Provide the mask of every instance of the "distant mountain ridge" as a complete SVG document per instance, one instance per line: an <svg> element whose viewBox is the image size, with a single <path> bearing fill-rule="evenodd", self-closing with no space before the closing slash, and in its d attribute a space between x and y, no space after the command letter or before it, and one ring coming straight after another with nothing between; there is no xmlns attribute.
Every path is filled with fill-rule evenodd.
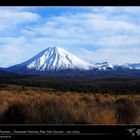
<svg viewBox="0 0 140 140"><path fill-rule="evenodd" d="M140 63L128 64L129 63L123 64L113 64L115 65L110 64L107 62L101 62L93 64L91 64L81 59L62 48L58 47L50 47L42 51L30 59L24 62L10 67L5 69L6 71L11 72L22 74L39 74L62 75L60 76L65 75L91 75L91 74L95 76L97 75L100 76L105 75L109 76L114 75L126 75L137 76L135 75L139 74L140 68Z"/></svg>

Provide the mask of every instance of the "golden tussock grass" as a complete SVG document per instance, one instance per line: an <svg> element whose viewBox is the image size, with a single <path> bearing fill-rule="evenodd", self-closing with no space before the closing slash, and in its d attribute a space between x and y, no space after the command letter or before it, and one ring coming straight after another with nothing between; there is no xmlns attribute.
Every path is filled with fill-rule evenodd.
<svg viewBox="0 0 140 140"><path fill-rule="evenodd" d="M126 95L94 94L90 93L90 94L71 92L57 92L50 89L43 89L27 87L23 88L19 86L10 86L0 90L0 123L33 123L38 124L36 123L49 124L140 124L140 95L132 95L134 96Z"/></svg>

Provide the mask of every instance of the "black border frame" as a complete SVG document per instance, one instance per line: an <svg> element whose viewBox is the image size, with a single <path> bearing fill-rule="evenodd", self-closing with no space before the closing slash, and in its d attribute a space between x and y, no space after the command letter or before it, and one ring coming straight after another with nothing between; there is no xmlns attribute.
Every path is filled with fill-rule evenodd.
<svg viewBox="0 0 140 140"><path fill-rule="evenodd" d="M53 134L39 135L25 135L21 134L19 135L13 133L14 130L53 130L58 130L66 132L67 131L73 131L77 130L81 133L77 134L68 134L72 136L79 135L77 136L82 135L102 136L109 136L118 137L122 136L129 137L135 137L139 136L135 132L134 135L127 130L133 128L137 129L135 130L140 129L140 125L57 125L33 124L35 125L29 124L25 124L27 125L21 124L11 124L3 125L5 124L0 124L0 131L8 130L12 132L12 134L10 135L12 139L13 138L18 137L16 138L23 137L35 137L35 138L48 136L49 135L68 135L67 133L61 134L57 134L51 133ZM134 0L133 1L131 0L126 2L126 0L0 0L0 6L138 6L140 5L140 1ZM1 134L0 132L0 137L3 136L8 136L7 134Z"/></svg>
<svg viewBox="0 0 140 140"><path fill-rule="evenodd" d="M38 137L55 136L68 136L66 135L73 136L98 136L103 137L107 136L114 137L129 137L131 138L140 136L140 134L137 133L137 130L140 131L140 126L138 125L96 125L81 125L83 124L75 125L61 125L63 124L58 125L34 124L35 125L31 124L6 124L4 125L0 125L0 139L2 135L3 136L10 136L11 138L15 138L15 137L19 138L20 137L24 138L29 137ZM32 133L29 133L27 131L46 131L46 133L44 134L40 133L36 134ZM27 132L26 134L20 133L21 134L15 133L14 132L14 131L25 131ZM12 133L10 134L3 134L2 131L9 131ZM129 130L130 129L135 129L132 134ZM63 131L63 133L55 133L55 132ZM68 131L75 132L73 133L67 133L67 131ZM78 130L78 133L74 133L77 132Z"/></svg>
<svg viewBox="0 0 140 140"><path fill-rule="evenodd" d="M0 0L0 6L136 6L140 5L140 1L136 0Z"/></svg>

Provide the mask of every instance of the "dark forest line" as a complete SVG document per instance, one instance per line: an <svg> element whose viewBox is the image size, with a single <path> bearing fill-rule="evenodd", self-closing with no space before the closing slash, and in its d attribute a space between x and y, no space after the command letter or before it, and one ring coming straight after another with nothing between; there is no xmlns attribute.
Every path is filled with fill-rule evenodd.
<svg viewBox="0 0 140 140"><path fill-rule="evenodd" d="M115 94L139 94L140 92L140 79L135 78L119 77L98 78L90 77L66 77L53 77L35 76L21 76L17 75L11 76L2 76L4 75L0 76L0 86L3 87L4 87L4 85L10 84L21 85L24 89L24 86L28 86L44 88L50 88L55 90L56 91L60 91L64 92L69 91L73 92L74 91L78 92L91 93L99 93L106 94L104 93Z"/></svg>

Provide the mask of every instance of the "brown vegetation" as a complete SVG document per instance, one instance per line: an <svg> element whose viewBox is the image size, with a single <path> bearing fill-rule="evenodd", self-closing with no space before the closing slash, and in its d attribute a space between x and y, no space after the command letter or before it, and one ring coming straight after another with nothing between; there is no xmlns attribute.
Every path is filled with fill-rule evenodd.
<svg viewBox="0 0 140 140"><path fill-rule="evenodd" d="M116 100L116 102L115 102L117 106L116 112L116 116L118 123L122 123L129 124L135 123L135 121L137 118L139 114L139 112L138 107L132 99L126 98L123 98Z"/></svg>
<svg viewBox="0 0 140 140"><path fill-rule="evenodd" d="M125 95L95 94L89 93L89 94L73 92L54 91L51 89L40 88L24 87L24 91L22 86L15 86L11 85L13 86L8 86L0 89L0 123L32 123L55 124L140 124L140 95Z"/></svg>

